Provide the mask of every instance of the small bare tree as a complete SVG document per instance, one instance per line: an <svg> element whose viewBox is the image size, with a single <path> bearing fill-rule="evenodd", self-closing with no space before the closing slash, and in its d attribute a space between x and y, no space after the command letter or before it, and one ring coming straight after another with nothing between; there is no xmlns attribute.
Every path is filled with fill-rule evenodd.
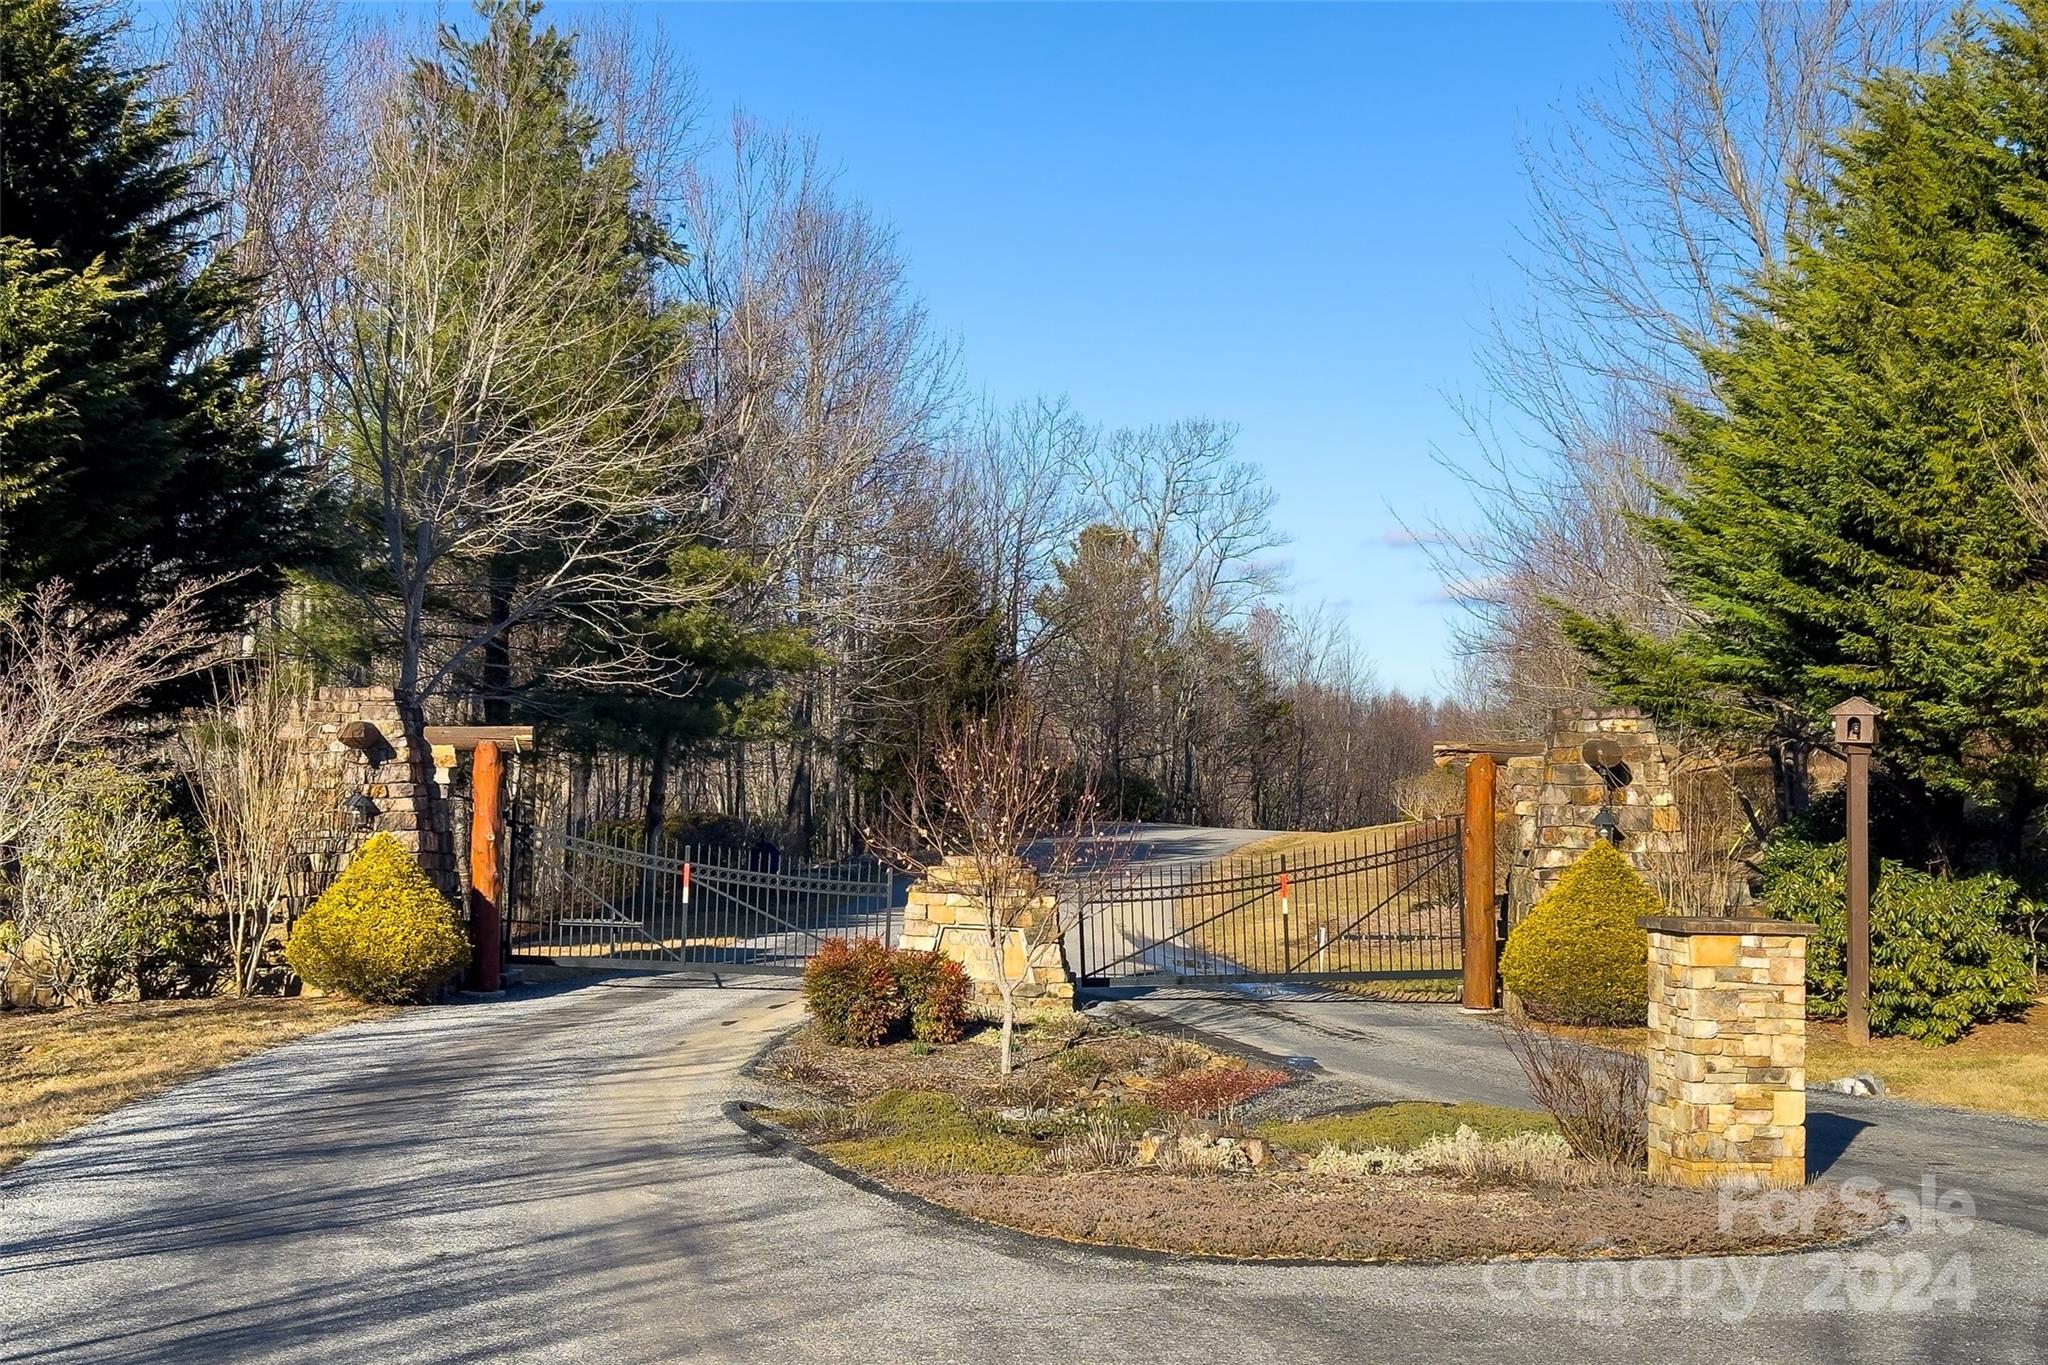
<svg viewBox="0 0 2048 1365"><path fill-rule="evenodd" d="M1075 789L1070 768L1054 755L1039 721L1014 709L965 723L938 742L929 765L914 773L906 795L895 805L890 829L869 832L869 841L891 861L917 874L942 873L949 883L985 909L981 926L1001 1007L1000 1075L1013 1072L1017 995L1038 967L1059 955L1072 910L1081 903L1077 883L1092 847L1097 818L1092 780Z"/></svg>
<svg viewBox="0 0 2048 1365"><path fill-rule="evenodd" d="M219 639L202 623L198 607L210 584L184 586L132 629L110 635L108 622L76 604L65 584L51 582L22 601L0 605L0 850L18 846L24 831L47 817L62 801L62 791L46 779L54 769L80 754L112 747L130 734L129 719L143 702L165 685L207 668L218 656Z"/></svg>
<svg viewBox="0 0 2048 1365"><path fill-rule="evenodd" d="M237 993L247 996L256 990L266 943L294 906L310 896L317 878L334 866L349 836L350 823L343 805L346 789L340 769L308 762L289 736L288 725L303 714L308 682L273 660L245 675L239 685L219 697L181 737L195 803L212 844L211 891L225 919L225 935Z"/></svg>

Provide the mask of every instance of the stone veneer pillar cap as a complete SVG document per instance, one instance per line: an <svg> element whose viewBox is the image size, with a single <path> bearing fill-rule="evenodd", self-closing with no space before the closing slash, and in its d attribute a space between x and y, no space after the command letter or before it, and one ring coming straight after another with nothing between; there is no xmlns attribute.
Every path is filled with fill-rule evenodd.
<svg viewBox="0 0 2048 1365"><path fill-rule="evenodd" d="M1749 935L1753 934L1804 937L1818 932L1819 925L1811 922L1785 920L1768 917L1643 915L1636 918L1636 924L1645 930L1678 935Z"/></svg>

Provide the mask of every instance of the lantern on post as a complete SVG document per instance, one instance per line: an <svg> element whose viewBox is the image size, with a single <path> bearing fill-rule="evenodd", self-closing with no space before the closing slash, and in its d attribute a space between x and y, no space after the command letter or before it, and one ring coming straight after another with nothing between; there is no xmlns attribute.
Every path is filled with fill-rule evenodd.
<svg viewBox="0 0 2048 1365"><path fill-rule="evenodd" d="M1870 953L1869 911L1871 862L1869 845L1868 790L1869 763L1882 712L1866 699L1855 695L1831 710L1834 741L1843 753L1848 766L1846 801L1846 916L1847 1036L1853 1045L1867 1044L1870 1036L1868 1008Z"/></svg>

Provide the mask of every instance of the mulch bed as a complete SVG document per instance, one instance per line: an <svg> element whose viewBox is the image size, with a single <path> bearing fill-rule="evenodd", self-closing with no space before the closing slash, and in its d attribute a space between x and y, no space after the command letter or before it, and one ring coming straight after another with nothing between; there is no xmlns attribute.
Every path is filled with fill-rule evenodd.
<svg viewBox="0 0 2048 1365"><path fill-rule="evenodd" d="M1644 1180L1482 1181L1442 1172L1341 1176L1307 1169L1301 1156L1277 1149L1263 1169L1197 1172L1141 1165L1065 1170L1060 1162L1011 1175L959 1153L959 1162L861 1163L859 1173L894 1189L988 1223L1068 1242L1243 1259L1362 1261L1474 1261L1505 1257L1697 1256L1782 1251L1841 1242L1873 1231L1890 1217L1887 1208L1844 1204L1837 1187L1820 1183L1799 1194L1801 1215L1767 1227L1756 1216L1764 1202L1737 1198L1727 1229L1718 1193L1659 1186ZM1050 1145L1031 1124L1071 1125L1079 1114L1106 1104L1143 1107L1193 1068L1240 1065L1183 1041L1134 1027L1036 1027L1020 1036L1018 1073L1007 1081L996 1078L991 1034L935 1050L898 1043L873 1050L832 1047L801 1030L769 1052L753 1070L800 1110L822 1103L857 1109L887 1092L940 1092L954 1097L993 1137ZM1343 1107L1343 1088L1296 1072L1293 1084L1260 1096L1239 1115L1247 1123ZM1110 1074L1079 1074L1059 1056L1079 1049L1098 1054ZM997 1121L1003 1115L1047 1115L1026 1123ZM829 1123L809 1139L830 1142Z"/></svg>
<svg viewBox="0 0 2048 1365"><path fill-rule="evenodd" d="M918 1053L908 1041L870 1049L837 1048L819 1041L809 1028L798 1032L770 1052L757 1066L757 1073L840 1103L859 1103L891 1090L921 1090L948 1093L969 1106L1063 1108L1141 1096L1098 1077L1072 1074L1057 1065L1059 1054L1081 1050L1099 1056L1115 1074L1152 1073L1170 1069L1168 1058L1177 1052L1199 1061L1211 1054L1179 1040L1126 1028L1101 1028L1078 1020L1072 1028L1040 1023L1018 1032L1014 1073L1007 1081L996 1075L996 1029L985 1029L960 1043Z"/></svg>
<svg viewBox="0 0 2048 1365"><path fill-rule="evenodd" d="M1810 1186L1814 1218L1787 1231L1768 1231L1745 1213L1723 1232L1717 1194L1641 1184L1600 1187L1474 1187L1446 1177L1406 1175L1328 1182L1295 1172L1225 1178L1130 1171L992 1176L891 1175L890 1186L987 1222L1066 1241L1228 1257L1360 1261L1465 1261L1524 1256L1696 1256L1781 1251L1839 1242L1872 1231L1886 1218L1843 1205L1833 1185Z"/></svg>

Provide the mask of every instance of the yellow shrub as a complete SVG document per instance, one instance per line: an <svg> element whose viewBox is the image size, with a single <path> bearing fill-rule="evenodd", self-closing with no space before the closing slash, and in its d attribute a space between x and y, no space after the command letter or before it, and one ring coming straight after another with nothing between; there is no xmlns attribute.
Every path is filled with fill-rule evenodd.
<svg viewBox="0 0 2048 1365"><path fill-rule="evenodd" d="M417 999L467 965L470 947L452 908L408 852L387 833L371 838L316 902L293 925L284 955L291 967L308 985L365 1001L394 1003Z"/></svg>
<svg viewBox="0 0 2048 1365"><path fill-rule="evenodd" d="M1502 981L1538 1018L1577 1026L1640 1023L1645 1018L1647 994L1647 934L1634 923L1638 915L1665 913L1661 902L1618 850L1602 841L1580 858L1512 931L1501 960Z"/></svg>

